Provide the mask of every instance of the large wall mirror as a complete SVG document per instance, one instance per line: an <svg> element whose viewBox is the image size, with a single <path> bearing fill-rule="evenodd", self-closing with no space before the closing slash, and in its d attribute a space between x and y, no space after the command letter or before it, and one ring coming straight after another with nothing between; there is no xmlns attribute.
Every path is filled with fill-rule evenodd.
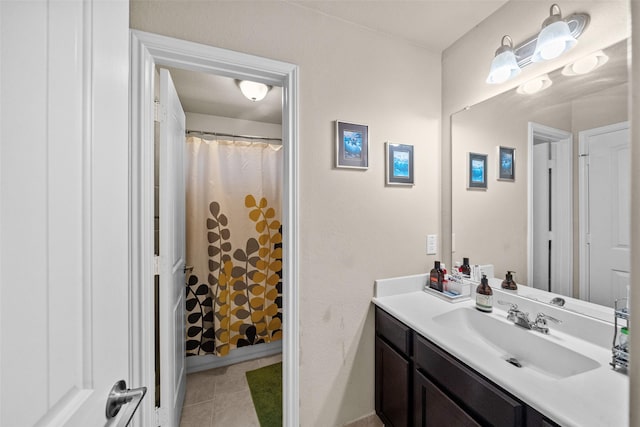
<svg viewBox="0 0 640 427"><path fill-rule="evenodd" d="M611 307L616 299L625 297L629 278L630 205L628 97L628 52L627 39L600 51L599 58L589 59L573 69L558 69L544 76L543 81L529 83L473 106L452 116L452 259L457 262L468 256L472 264L494 264L495 277L503 277L508 270L514 271L518 284ZM472 154L486 155L486 187L471 185L474 172ZM580 74L590 65L605 62L587 74ZM522 92L546 86L551 85L539 92L527 94Z"/></svg>

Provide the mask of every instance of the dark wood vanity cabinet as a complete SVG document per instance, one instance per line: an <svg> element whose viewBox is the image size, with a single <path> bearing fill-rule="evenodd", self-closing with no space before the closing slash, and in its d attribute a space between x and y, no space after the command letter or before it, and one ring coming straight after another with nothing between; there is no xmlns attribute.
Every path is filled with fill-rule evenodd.
<svg viewBox="0 0 640 427"><path fill-rule="evenodd" d="M533 409L517 399L436 345L415 332L380 308L376 307L375 382L375 404L376 412L386 426L440 427L444 426L471 427L475 426L550 427L558 426Z"/></svg>
<svg viewBox="0 0 640 427"><path fill-rule="evenodd" d="M413 368L411 358L412 339L413 335L411 329L383 311L376 309L376 318L375 363L376 376L375 381L375 404L376 412L386 426L409 426L411 422L410 415L410 400Z"/></svg>

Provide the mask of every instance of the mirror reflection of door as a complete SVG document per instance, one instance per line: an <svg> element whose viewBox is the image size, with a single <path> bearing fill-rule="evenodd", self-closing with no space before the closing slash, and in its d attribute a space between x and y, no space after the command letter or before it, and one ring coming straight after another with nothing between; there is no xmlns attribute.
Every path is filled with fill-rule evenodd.
<svg viewBox="0 0 640 427"><path fill-rule="evenodd" d="M572 190L572 164L571 160L572 146L572 133L531 122L529 126L530 164L530 193L529 214L532 229L529 252L531 259L529 265L533 266L529 271L529 282L536 288L568 296L572 296Z"/></svg>
<svg viewBox="0 0 640 427"><path fill-rule="evenodd" d="M581 255L583 260L581 271L581 293L587 299L592 302L612 307L616 299L626 298L629 283L630 263L630 183L629 126L628 121L580 132L580 173L581 224L585 224L581 231Z"/></svg>

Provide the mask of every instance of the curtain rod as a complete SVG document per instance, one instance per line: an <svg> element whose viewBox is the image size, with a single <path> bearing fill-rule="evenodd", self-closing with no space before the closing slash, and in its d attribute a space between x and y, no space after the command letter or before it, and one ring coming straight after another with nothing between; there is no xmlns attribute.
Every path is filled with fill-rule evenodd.
<svg viewBox="0 0 640 427"><path fill-rule="evenodd" d="M227 137L248 139L268 141L282 141L282 138L275 138L255 136L243 135L239 135L224 133L203 131L197 130L191 130L187 129L186 132L187 135L191 134L210 135L216 137L220 136Z"/></svg>

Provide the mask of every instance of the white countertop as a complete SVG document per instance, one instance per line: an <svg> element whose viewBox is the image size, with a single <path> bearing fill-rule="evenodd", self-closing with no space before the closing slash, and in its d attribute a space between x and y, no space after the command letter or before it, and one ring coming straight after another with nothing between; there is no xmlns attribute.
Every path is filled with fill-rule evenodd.
<svg viewBox="0 0 640 427"><path fill-rule="evenodd" d="M531 333L565 346L598 362L600 367L564 378L556 378L528 369L521 369L510 365L495 355L488 345L474 339L465 339L464 332L456 333L455 325L446 326L433 320L437 316L462 307L475 307L474 299L462 302L451 303L431 295L421 290L420 283L424 283L424 275L408 277L389 286L388 280L376 281L376 295L373 299L374 304L383 309L472 368L561 426L587 427L592 426L627 426L629 409L629 382L626 374L612 370L609 364L612 350L554 329L551 323L549 335L523 329L523 333ZM506 321L506 311L496 307L494 301L494 312L485 314Z"/></svg>

